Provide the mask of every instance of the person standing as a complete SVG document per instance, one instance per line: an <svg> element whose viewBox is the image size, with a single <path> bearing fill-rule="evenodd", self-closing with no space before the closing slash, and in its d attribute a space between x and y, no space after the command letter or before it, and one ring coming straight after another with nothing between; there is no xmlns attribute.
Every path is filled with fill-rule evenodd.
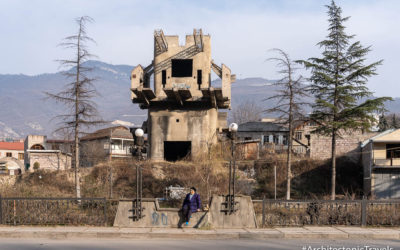
<svg viewBox="0 0 400 250"><path fill-rule="evenodd" d="M183 217L186 227L188 224L192 214L193 213L199 212L201 208L201 204L200 195L196 193L196 189L195 187L191 187L190 189L190 193L187 194L183 202L182 209L183 213Z"/></svg>

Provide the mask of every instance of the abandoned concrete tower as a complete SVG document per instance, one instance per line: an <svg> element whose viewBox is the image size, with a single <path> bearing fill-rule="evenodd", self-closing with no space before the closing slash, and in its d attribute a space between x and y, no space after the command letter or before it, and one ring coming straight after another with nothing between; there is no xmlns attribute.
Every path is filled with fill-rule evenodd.
<svg viewBox="0 0 400 250"><path fill-rule="evenodd" d="M155 160L169 160L173 161L185 157L192 157L205 152L209 146L216 143L218 135L226 125L226 112L218 112L218 110L230 108L231 98L231 84L235 79L235 75L231 75L230 69L223 64L219 66L214 63L211 57L211 40L209 35L203 35L201 30L194 29L193 35L187 35L185 45L179 45L179 36L168 36L163 34L162 30L156 30L154 34L154 59L150 65L144 68L140 64L131 71L131 98L133 103L139 103L142 109L148 109L148 120L144 124L144 129L148 136L149 147L148 158ZM221 78L222 87L211 87L211 69ZM154 76L154 87L150 86L152 73Z"/></svg>

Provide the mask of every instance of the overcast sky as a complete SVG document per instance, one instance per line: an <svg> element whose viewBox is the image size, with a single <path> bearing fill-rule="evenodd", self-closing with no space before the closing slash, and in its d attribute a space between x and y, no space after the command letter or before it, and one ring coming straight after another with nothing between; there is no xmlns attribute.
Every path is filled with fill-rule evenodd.
<svg viewBox="0 0 400 250"><path fill-rule="evenodd" d="M77 29L74 19L85 14L95 19L95 23L88 25L88 34L98 42L89 48L102 61L113 64L146 65L152 61L154 29L163 29L165 34L182 36L193 33L193 28L202 28L204 33L212 35L212 56L217 64L224 63L240 78L251 77L263 77L269 79L277 79L276 68L270 63L266 63L265 59L273 55L268 49L280 48L288 52L292 59L304 59L314 56L319 56L320 51L316 44L326 36L327 20L325 4L330 4L329 0L292 0L272 1L231 0L221 1L216 0L196 1L162 0L157 1L103 0L0 0L0 74L26 74L31 75L55 72L59 69L56 59L65 58L69 53L56 46L63 38L74 33ZM400 0L354 0L350 1L338 0L337 4L343 8L344 16L352 16L346 24L348 34L356 34L356 39L364 45L372 45L372 51L368 57L369 61L384 59L384 64L378 68L379 75L370 79L369 88L379 96L386 95L400 97L400 86L397 82L396 72L400 67L400 14Z"/></svg>

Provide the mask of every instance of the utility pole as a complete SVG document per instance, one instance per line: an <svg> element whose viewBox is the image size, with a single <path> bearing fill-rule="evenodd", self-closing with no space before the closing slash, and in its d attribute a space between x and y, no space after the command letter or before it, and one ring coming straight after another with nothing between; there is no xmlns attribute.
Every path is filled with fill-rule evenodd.
<svg viewBox="0 0 400 250"><path fill-rule="evenodd" d="M277 195L277 191L276 188L277 190L276 181L276 165L274 165L274 198L276 201Z"/></svg>
<svg viewBox="0 0 400 250"><path fill-rule="evenodd" d="M110 130L109 148L109 160L108 164L109 168L109 198L112 199L113 193L113 185L112 162L112 127Z"/></svg>

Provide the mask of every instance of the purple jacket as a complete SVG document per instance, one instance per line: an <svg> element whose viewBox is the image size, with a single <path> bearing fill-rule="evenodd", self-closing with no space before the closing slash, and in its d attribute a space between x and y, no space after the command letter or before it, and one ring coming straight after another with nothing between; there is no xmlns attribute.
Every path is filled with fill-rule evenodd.
<svg viewBox="0 0 400 250"><path fill-rule="evenodd" d="M189 206L191 211L193 212L197 212L197 209L201 209L201 204L200 195L196 193L193 196L191 200L190 198L190 194L191 193L187 194L184 200L182 207L185 207L183 206L187 205Z"/></svg>

